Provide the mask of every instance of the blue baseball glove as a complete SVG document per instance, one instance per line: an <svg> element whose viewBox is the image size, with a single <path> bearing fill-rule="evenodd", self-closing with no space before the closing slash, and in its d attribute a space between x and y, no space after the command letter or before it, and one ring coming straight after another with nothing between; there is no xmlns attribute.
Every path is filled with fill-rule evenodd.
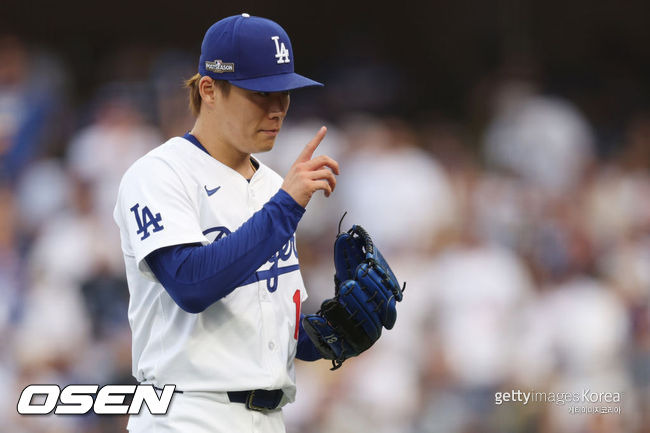
<svg viewBox="0 0 650 433"><path fill-rule="evenodd" d="M338 234L334 244L335 282L335 297L324 301L316 314L305 316L302 323L305 331L325 359L332 360L333 365L332 370L339 368L346 359L358 355L373 345L381 337L382 328L391 329L396 321L396 302L401 301L403 291L385 259L374 245L370 236L361 226L355 225L349 231Z"/></svg>

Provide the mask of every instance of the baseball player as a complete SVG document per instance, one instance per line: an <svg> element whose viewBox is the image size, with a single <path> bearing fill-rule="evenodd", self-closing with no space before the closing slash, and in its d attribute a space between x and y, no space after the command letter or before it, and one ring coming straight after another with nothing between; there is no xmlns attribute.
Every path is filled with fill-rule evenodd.
<svg viewBox="0 0 650 433"><path fill-rule="evenodd" d="M250 155L272 149L289 107L289 90L322 84L295 73L292 47L287 33L276 22L243 14L221 20L208 29L203 41L198 74L189 81L191 103L197 117L193 129L182 137L174 137L134 163L125 174L120 185L114 217L119 227L130 293L129 318L133 336L133 373L138 381L161 387L175 383L177 391L167 416L156 417L143 412L131 418L127 429L133 432L284 432L281 412L276 409L295 398L293 357L311 360L321 357L305 334L300 334L300 306L307 296L300 272L294 233L312 195L322 189L328 196L335 189L338 163L327 156L311 157L327 130L323 127L306 146L284 179Z"/></svg>
<svg viewBox="0 0 650 433"><path fill-rule="evenodd" d="M130 417L127 429L132 432L263 433L285 432L280 408L295 398L294 358L313 360L326 357L338 365L366 348L376 339L363 336L363 347L333 337L335 320L316 315L307 316L304 333L300 308L307 295L300 271L295 239L295 230L313 194L321 189L327 197L335 190L339 164L328 156L311 157L327 131L323 126L306 146L283 179L250 154L271 150L289 108L289 90L322 84L295 73L292 47L287 33L278 24L267 19L241 14L218 21L207 30L202 45L197 75L188 80L191 107L197 118L193 128L185 136L172 138L134 163L123 176L113 216L119 228L130 294L129 320L132 331L132 372L138 381L160 388L173 383L177 388L166 416L153 416L145 409ZM385 311L375 293L366 304L372 306L371 318ZM349 235L345 257L356 256L357 238ZM340 273L342 281L355 277ZM364 277L375 275L364 268ZM367 281L364 288L375 284Z"/></svg>

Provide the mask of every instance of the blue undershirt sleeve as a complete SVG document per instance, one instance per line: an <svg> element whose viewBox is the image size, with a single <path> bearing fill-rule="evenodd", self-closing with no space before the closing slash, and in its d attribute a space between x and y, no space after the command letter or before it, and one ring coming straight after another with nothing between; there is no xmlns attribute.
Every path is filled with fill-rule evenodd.
<svg viewBox="0 0 650 433"><path fill-rule="evenodd" d="M145 259L151 270L175 302L185 311L192 313L199 313L231 292L249 277L286 243L292 237L305 210L285 191L280 189L266 204L240 227L229 235L207 245L195 244L176 245L162 248L150 253Z"/></svg>
<svg viewBox="0 0 650 433"><path fill-rule="evenodd" d="M300 316L299 331L299 335L297 345L297 349L296 358L306 361L315 361L323 358L321 354L311 340L308 335L304 330L302 322L304 316L302 313Z"/></svg>

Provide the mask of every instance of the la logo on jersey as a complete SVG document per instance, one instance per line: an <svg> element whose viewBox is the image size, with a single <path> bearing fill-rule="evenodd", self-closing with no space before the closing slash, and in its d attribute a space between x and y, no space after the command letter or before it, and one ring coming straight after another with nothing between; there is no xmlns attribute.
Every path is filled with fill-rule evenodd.
<svg viewBox="0 0 650 433"><path fill-rule="evenodd" d="M275 57L278 59L277 62L279 64L290 63L289 54L288 50L283 42L279 42L279 36L274 36L270 38L275 41L276 53Z"/></svg>
<svg viewBox="0 0 650 433"><path fill-rule="evenodd" d="M294 234L280 250L273 254L266 262L272 265L266 270L256 271L240 284L242 286L260 281L266 281L267 290L271 293L275 292L278 287L278 276L299 270L299 266L296 260L296 264L286 265L286 262L293 258L298 258ZM222 238L231 234L231 232L227 227L221 226L208 228L202 233L210 238L211 242L215 242Z"/></svg>
<svg viewBox="0 0 650 433"><path fill-rule="evenodd" d="M141 240L144 240L150 236L149 227L153 225L152 232L157 232L163 230L164 226L160 225L161 219L162 219L160 213L156 213L155 217L148 207L145 205L140 213L139 208L140 204L138 203L129 209L134 214L138 228L136 234L142 235Z"/></svg>

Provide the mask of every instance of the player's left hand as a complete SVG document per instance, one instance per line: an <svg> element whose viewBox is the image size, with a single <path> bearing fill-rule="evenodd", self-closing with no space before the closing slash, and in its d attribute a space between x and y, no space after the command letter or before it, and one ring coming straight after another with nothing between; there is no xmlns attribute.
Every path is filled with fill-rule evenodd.
<svg viewBox="0 0 650 433"><path fill-rule="evenodd" d="M360 226L354 225L349 231L338 235L334 244L335 281L336 285L334 298L325 300L317 314L307 315L303 320L303 326L309 337L325 359L331 359L335 370L348 358L358 355L373 345L381 336L382 328L391 329L396 322L396 302L402 301L403 291L389 265L374 244L368 233Z"/></svg>
<svg viewBox="0 0 650 433"><path fill-rule="evenodd" d="M285 178L281 188L285 190L295 201L305 208L315 192L322 189L327 197L334 191L336 184L336 180L335 175L339 175L339 167L338 163L330 157L325 155L321 155L312 159L313 153L324 137L327 131L326 127L322 126L313 139L307 144L289 170Z"/></svg>

